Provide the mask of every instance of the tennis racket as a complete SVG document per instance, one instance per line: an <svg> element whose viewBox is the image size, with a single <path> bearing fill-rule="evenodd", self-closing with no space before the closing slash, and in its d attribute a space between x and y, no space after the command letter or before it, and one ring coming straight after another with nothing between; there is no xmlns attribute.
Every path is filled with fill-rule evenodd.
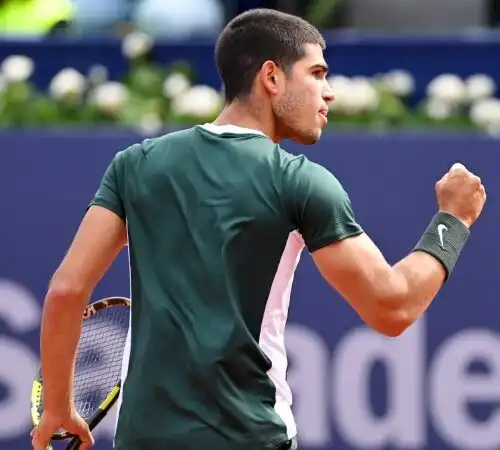
<svg viewBox="0 0 500 450"><path fill-rule="evenodd" d="M119 396L121 385L121 369L129 322L131 304L129 299L122 297L110 297L95 302L87 306L84 311L81 336L76 357L73 392L76 409L92 430L100 423L112 408ZM31 399L31 415L33 427L38 425L43 411L43 377L40 366L33 381ZM70 440L65 450L73 450L78 449L81 443L80 438L62 429L52 436L52 441Z"/></svg>

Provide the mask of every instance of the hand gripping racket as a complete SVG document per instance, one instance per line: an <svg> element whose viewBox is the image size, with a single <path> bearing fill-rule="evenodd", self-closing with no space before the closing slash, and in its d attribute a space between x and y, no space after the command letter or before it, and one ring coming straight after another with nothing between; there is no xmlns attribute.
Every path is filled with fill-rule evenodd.
<svg viewBox="0 0 500 450"><path fill-rule="evenodd" d="M76 409L92 430L98 425L112 408L119 396L121 385L121 370L124 351L129 324L130 310L130 300L122 297L110 297L95 302L87 306L84 312L81 336L76 357L73 392ZM31 416L33 425L38 426L43 410L43 378L40 366L32 385L31 404ZM52 436L52 440L64 440L71 439L65 450L74 450L79 448L81 442L78 437L62 429Z"/></svg>

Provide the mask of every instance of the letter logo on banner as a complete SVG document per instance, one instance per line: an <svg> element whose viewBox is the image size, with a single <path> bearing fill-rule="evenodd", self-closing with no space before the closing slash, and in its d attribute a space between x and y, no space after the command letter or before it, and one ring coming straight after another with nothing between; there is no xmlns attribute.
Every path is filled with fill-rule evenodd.
<svg viewBox="0 0 500 450"><path fill-rule="evenodd" d="M498 405L500 401L500 335L485 329L463 330L448 338L437 350L430 373L430 404L435 428L445 441L457 448L469 448L477 450L491 450L500 448L500 409ZM470 404L488 405L488 413L483 420L477 420L471 413ZM486 370L479 373L471 373L470 366L478 361L486 365Z"/></svg>
<svg viewBox="0 0 500 450"><path fill-rule="evenodd" d="M386 448L419 450L424 449L464 448L478 450L499 450L500 443L500 335L488 329L462 329L434 347L434 352L428 353L426 321L422 318L397 339L388 339L364 326L353 328L339 338L331 352L324 338L312 328L290 323L287 333L287 342L290 364L288 379L294 395L293 407L297 423L301 447L318 449L347 448L367 449ZM387 383L384 414L375 414L375 407L382 403L380 395L376 401L371 395L377 387L371 376L376 363L384 367ZM480 373L469 370L474 363L482 363L484 368ZM473 414L471 406L481 406L483 412L479 417ZM427 429L429 425L441 439L431 438Z"/></svg>
<svg viewBox="0 0 500 450"><path fill-rule="evenodd" d="M0 319L5 325L9 334L5 335L0 334L0 352L3 362L0 366L0 385L5 389L6 395L0 398L0 441L12 439L26 433L31 425L29 414L29 400L33 377L38 367L39 359L32 349L22 341L22 335L35 330L39 328L41 316L40 304L31 292L21 285L12 281L0 279Z"/></svg>
<svg viewBox="0 0 500 450"><path fill-rule="evenodd" d="M290 365L288 372L288 382L294 395L293 408L295 417L299 430L302 445L317 447L322 447L328 444L331 438L331 425L328 414L328 398L325 394L325 388L327 384L328 368L330 357L329 349L320 335L310 328L296 324L290 324L287 329L286 334L287 349Z"/></svg>
<svg viewBox="0 0 500 450"><path fill-rule="evenodd" d="M388 446L407 448L424 448L425 426L423 390L425 363L425 332L423 322L419 321L397 339L389 339L365 327L357 328L347 333L338 346L334 363L333 390L334 415L338 422L338 429L345 441L355 444L359 448L382 448ZM387 412L380 418L373 413L369 390L374 388L370 380L370 376L376 361L384 366L388 381L387 404Z"/></svg>

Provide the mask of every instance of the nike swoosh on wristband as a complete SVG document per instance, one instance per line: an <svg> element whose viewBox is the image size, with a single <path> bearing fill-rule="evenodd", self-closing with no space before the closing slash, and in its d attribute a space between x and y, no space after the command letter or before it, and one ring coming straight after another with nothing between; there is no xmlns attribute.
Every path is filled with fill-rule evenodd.
<svg viewBox="0 0 500 450"><path fill-rule="evenodd" d="M443 237L443 232L444 230L448 231L448 228L443 224L439 224L437 228L438 233L441 245L441 246L445 251Z"/></svg>

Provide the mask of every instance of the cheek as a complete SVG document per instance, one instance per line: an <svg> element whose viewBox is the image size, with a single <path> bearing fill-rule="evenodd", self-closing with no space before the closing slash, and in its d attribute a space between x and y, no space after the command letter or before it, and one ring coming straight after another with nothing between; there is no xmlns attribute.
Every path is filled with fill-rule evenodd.
<svg viewBox="0 0 500 450"><path fill-rule="evenodd" d="M302 85L296 92L297 103L299 103L301 111L305 114L310 115L313 111L317 111L319 107L321 96L320 89L315 82L311 82Z"/></svg>
<svg viewBox="0 0 500 450"><path fill-rule="evenodd" d="M306 127L312 126L312 121L316 121L315 114L318 108L318 93L320 88L313 82L304 82L293 86L289 86L282 98L279 105L278 110L279 114L284 121L296 129Z"/></svg>
<svg viewBox="0 0 500 450"><path fill-rule="evenodd" d="M317 80L314 81L316 82L312 83L311 82L310 88L309 90L311 95L318 101L318 99L322 98L323 86L323 82L321 82Z"/></svg>
<svg viewBox="0 0 500 450"><path fill-rule="evenodd" d="M301 88L296 90L296 96L299 100L303 109L309 111L313 109L317 109L318 99L321 98L320 90L317 83L311 82L302 84Z"/></svg>

